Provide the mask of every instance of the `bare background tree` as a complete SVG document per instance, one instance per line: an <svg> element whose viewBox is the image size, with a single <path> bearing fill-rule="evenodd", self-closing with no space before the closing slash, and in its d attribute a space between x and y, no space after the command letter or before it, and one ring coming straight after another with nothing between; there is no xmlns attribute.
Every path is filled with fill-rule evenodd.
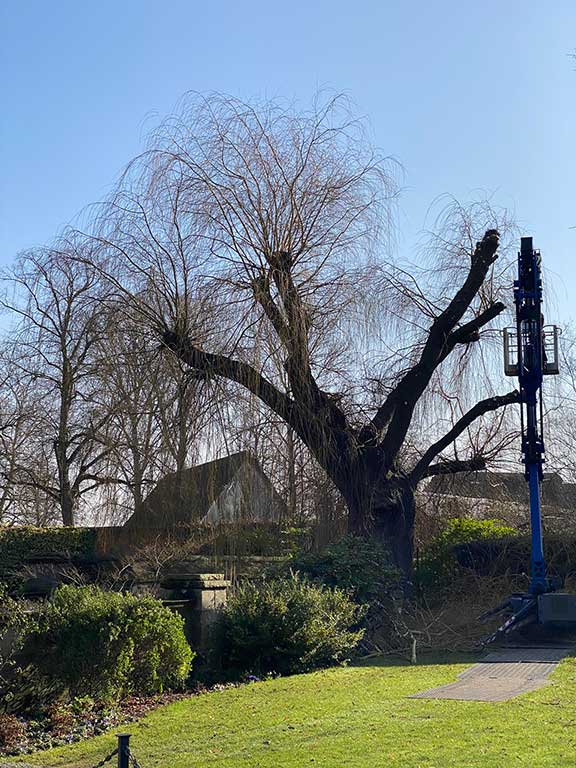
<svg viewBox="0 0 576 768"><path fill-rule="evenodd" d="M560 375L557 379L555 388L547 393L546 401L547 411L545 438L548 471L556 471L567 481L576 482L576 336L573 328L567 327L562 334Z"/></svg>
<svg viewBox="0 0 576 768"><path fill-rule="evenodd" d="M101 463L107 452L100 443L99 436L108 416L96 413L93 404L97 387L95 349L102 331L95 294L98 287L96 275L69 245L28 253L20 258L15 268L6 279L7 291L3 303L18 320L12 332L12 370L17 371L20 387L29 392L28 401L33 397L35 432L35 449L26 460L18 462L19 485L36 491L58 506L63 525L74 525L82 496L99 484Z"/></svg>
<svg viewBox="0 0 576 768"><path fill-rule="evenodd" d="M52 524L59 517L56 503L28 483L30 468L34 467L35 477L50 476L40 447L42 440L42 422L37 394L27 377L23 377L20 367L12 361L13 348L7 345L0 356L0 364L3 376L0 387L0 525L11 525L15 523L27 523L38 526Z"/></svg>
<svg viewBox="0 0 576 768"><path fill-rule="evenodd" d="M109 415L102 440L109 448L107 456L108 495L104 501L102 519L121 521L141 506L147 494L160 478L170 472L181 473L184 469L197 463L201 456L202 438L206 433L218 401L217 393L208 393L204 382L193 375L175 358L162 353L160 346L148 350L129 326L126 330L126 315L121 315L125 323L118 322L119 315L116 311L109 318L107 337L101 343L100 355L102 362L98 372L102 392L101 412Z"/></svg>

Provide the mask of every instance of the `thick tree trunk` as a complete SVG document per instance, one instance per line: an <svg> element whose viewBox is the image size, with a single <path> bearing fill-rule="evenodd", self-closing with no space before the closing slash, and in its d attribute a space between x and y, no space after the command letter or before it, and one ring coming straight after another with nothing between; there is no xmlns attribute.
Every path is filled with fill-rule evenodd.
<svg viewBox="0 0 576 768"><path fill-rule="evenodd" d="M393 563L400 570L405 590L409 594L413 578L413 540L415 516L414 490L405 479L398 475L385 480L381 480L381 473L372 471L375 467L369 467L364 471L349 472L344 479L340 476L338 486L346 501L349 513L348 522L348 531L355 535L374 538L381 542L389 549Z"/></svg>
<svg viewBox="0 0 576 768"><path fill-rule="evenodd" d="M60 402L58 432L54 447L58 471L58 492L62 521L64 526L74 526L75 500L70 481L70 465L68 456L69 444L69 421L73 395L73 377L70 363L64 352L63 354L60 388Z"/></svg>
<svg viewBox="0 0 576 768"><path fill-rule="evenodd" d="M373 535L389 547L394 564L398 567L402 574L405 590L410 593L413 581L414 526L415 518L415 503L413 490L408 487L394 488L393 499L388 503L373 510Z"/></svg>
<svg viewBox="0 0 576 768"><path fill-rule="evenodd" d="M61 488L60 493L60 502L63 525L66 526L73 527L75 522L74 519L74 502L69 489Z"/></svg>
<svg viewBox="0 0 576 768"><path fill-rule="evenodd" d="M67 422L61 417L61 425L59 431L58 438L55 444L55 450L58 472L58 492L62 521L64 526L74 526L75 501L70 480L70 468L68 458L68 449ZM66 410L62 407L62 411Z"/></svg>
<svg viewBox="0 0 576 768"><path fill-rule="evenodd" d="M143 486L143 474L140 457L137 451L133 450L133 478L132 483L129 488L133 498L134 509L139 510L142 506L144 497Z"/></svg>

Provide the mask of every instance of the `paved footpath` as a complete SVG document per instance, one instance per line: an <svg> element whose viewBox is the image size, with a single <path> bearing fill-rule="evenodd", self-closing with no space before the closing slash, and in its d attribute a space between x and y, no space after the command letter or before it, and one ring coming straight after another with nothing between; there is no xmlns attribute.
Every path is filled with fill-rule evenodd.
<svg viewBox="0 0 576 768"><path fill-rule="evenodd" d="M494 650L479 663L461 673L456 682L431 689L414 695L409 698L445 699L492 702L505 701L521 694L536 690L548 684L548 677L562 659L575 653L574 646L511 647Z"/></svg>

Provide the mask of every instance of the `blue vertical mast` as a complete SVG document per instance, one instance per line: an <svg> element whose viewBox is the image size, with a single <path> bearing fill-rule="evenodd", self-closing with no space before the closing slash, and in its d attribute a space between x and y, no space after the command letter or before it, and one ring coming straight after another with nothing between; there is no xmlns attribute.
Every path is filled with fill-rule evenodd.
<svg viewBox="0 0 576 768"><path fill-rule="evenodd" d="M520 390L522 437L522 458L525 468L525 476L529 484L531 531L531 574L530 591L534 596L545 592L548 587L543 547L540 486L543 475L544 448L542 424L542 399L541 390L545 366L542 303L541 259L540 252L533 249L532 237L523 237L521 241L521 246L518 258L518 279L513 283L517 325L518 375Z"/></svg>
<svg viewBox="0 0 576 768"><path fill-rule="evenodd" d="M507 636L515 629L534 622L549 626L576 626L576 599L572 594L555 592L559 584L548 578L543 548L540 485L543 478L544 451L542 391L543 375L559 374L558 353L558 327L545 327L542 312L541 252L534 250L532 237L523 237L518 255L518 276L514 283L514 297L516 312L516 328L504 328L504 369L507 376L519 377L522 443L522 458L529 487L531 534L531 578L528 593L515 593L497 607L483 614L481 621L500 614L508 614L506 621L486 639L484 643L490 643Z"/></svg>

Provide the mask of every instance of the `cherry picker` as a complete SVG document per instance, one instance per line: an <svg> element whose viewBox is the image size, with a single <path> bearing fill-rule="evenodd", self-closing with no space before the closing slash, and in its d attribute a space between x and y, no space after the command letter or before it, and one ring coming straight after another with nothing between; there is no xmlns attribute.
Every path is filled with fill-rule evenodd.
<svg viewBox="0 0 576 768"><path fill-rule="evenodd" d="M522 441L522 460L529 489L531 540L531 561L529 590L525 593L516 593L481 618L502 614L507 617L502 626L487 639L487 643L505 638L511 631L527 624L538 624L553 628L576 628L576 596L560 591L563 585L548 575L543 543L540 488L543 477L544 452L542 386L544 376L559 374L559 329L555 326L545 326L542 310L541 254L534 249L532 237L523 237L518 255L518 271L514 286L514 298L517 326L504 329L504 373L518 378Z"/></svg>

